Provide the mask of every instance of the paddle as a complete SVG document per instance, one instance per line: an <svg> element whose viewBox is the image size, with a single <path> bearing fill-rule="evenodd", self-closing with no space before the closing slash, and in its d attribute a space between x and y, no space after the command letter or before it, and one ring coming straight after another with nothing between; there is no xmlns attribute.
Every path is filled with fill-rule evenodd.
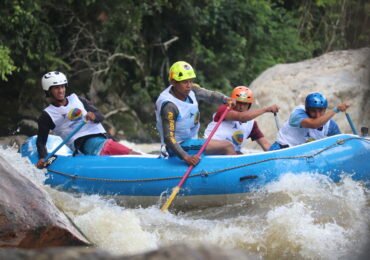
<svg viewBox="0 0 370 260"><path fill-rule="evenodd" d="M279 122L276 111L274 114L275 123L278 131L280 130L280 126Z"/></svg>
<svg viewBox="0 0 370 260"><path fill-rule="evenodd" d="M47 155L45 159L46 165L47 166L51 164L53 160L51 160L50 159L54 156L56 152L72 138L86 123L85 119L84 121L83 119L77 126L76 128L72 130L66 138L49 154ZM50 160L50 162L48 161Z"/></svg>
<svg viewBox="0 0 370 260"><path fill-rule="evenodd" d="M355 127L349 114L346 112L345 114L348 122L352 130L353 134L358 135L358 133Z"/></svg>
<svg viewBox="0 0 370 260"><path fill-rule="evenodd" d="M162 207L161 210L167 212L171 204L179 192L181 188L187 179L191 172L194 167L193 165L190 165L184 174L178 185L172 189L172 192L170 196ZM199 157L203 152L207 146L216 131L229 111L231 106L227 106L227 107L219 119L217 123L204 143L196 155Z"/></svg>

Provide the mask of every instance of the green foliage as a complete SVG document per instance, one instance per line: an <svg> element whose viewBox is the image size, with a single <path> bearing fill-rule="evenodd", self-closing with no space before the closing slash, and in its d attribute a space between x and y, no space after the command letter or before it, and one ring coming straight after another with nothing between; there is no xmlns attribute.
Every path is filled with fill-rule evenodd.
<svg viewBox="0 0 370 260"><path fill-rule="evenodd" d="M17 68L18 67L14 66L14 63L10 56L10 51L7 47L3 46L0 45L0 72L1 80L6 81L7 81L7 77L8 75L12 75L12 72L16 70Z"/></svg>
<svg viewBox="0 0 370 260"><path fill-rule="evenodd" d="M303 1L297 1L292 4L292 14L299 19L299 24L298 28L301 39L314 48L313 55L318 55L335 50L365 47L369 46L370 40L370 28L369 24L370 14L370 3L366 0L307 0Z"/></svg>
<svg viewBox="0 0 370 260"><path fill-rule="evenodd" d="M370 28L366 23L369 19L370 4L365 0L307 0L301 1L273 0L248 1L226 0L144 0L139 2L132 0L112 0L108 1L82 0L54 1L4 0L0 3L0 73L2 81L1 96L11 97L14 101L9 103L14 114L35 119L38 113L28 113L33 109L40 110L43 105L43 93L39 85L41 74L51 70L62 70L68 75L71 91L87 95L106 113L117 108L119 102L108 103L112 96L120 97L135 113L123 116L118 115L111 118L135 118L143 124L151 125L154 120L154 102L159 94L168 84L168 70L171 64L178 60L186 60L196 68L197 82L204 87L228 93L236 85L247 85L262 72L275 64L300 61L331 50L369 46ZM214 108L202 106L202 117L207 119ZM119 127L126 128L124 122ZM20 117L11 115L12 119Z"/></svg>

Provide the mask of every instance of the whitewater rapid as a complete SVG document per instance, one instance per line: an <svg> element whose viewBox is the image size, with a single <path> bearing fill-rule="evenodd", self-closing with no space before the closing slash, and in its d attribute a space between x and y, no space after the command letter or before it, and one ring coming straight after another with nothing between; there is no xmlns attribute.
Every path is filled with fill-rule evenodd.
<svg viewBox="0 0 370 260"><path fill-rule="evenodd" d="M118 255L122 254L127 255L143 252L174 243L197 243L214 244L224 248L235 248L244 250L263 259L355 259L366 254L369 247L370 231L370 201L369 190L359 182L355 182L349 177L344 177L340 183L333 183L328 177L317 174L303 173L299 175L287 173L276 182L269 184L265 188L246 196L243 203L214 208L175 213L163 213L157 207L129 209L117 205L115 201L102 198L97 195L91 196L84 195L78 196L56 190L42 184L45 178L44 171L36 169L26 158L22 158L15 148L0 148L0 154L22 174L47 192L58 208L64 211L87 237L97 247Z"/></svg>

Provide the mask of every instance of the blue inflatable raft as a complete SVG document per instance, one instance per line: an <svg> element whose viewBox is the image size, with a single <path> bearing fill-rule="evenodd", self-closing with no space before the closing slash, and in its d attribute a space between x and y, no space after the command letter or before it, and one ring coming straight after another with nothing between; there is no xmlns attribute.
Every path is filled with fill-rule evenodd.
<svg viewBox="0 0 370 260"><path fill-rule="evenodd" d="M176 207L205 207L222 205L237 202L245 198L246 194L279 179L284 173L316 173L329 176L333 181L338 182L344 174L350 175L352 179L363 182L368 186L370 179L370 139L354 135L342 134L282 150L235 156L204 156L198 165L194 168L173 204ZM87 156L81 155L73 156L71 151L67 147L63 147L57 154L56 160L48 167L46 183L64 191L87 194L98 194L102 196L112 196L125 206L147 206L160 203L171 194L172 188L176 186L188 167L184 162L176 158L164 159L154 155L130 156ZM38 156L35 143L36 137L31 137L21 146L21 155L27 157L34 163L38 161ZM47 146L49 153L63 141L58 137L50 135Z"/></svg>

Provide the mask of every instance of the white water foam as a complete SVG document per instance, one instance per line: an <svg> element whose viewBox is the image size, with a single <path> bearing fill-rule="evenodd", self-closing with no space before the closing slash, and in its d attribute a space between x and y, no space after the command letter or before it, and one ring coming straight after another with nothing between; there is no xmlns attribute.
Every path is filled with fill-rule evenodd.
<svg viewBox="0 0 370 260"><path fill-rule="evenodd" d="M224 248L239 248L268 259L288 258L293 259L353 259L364 250L363 246L368 242L370 222L370 203L368 190L359 183L347 177L337 184L332 182L327 176L309 173L298 175L288 173L258 192L246 196L245 202L240 204L175 214L165 214L156 207L133 209L128 209L117 206L113 201L104 200L98 196L76 196L39 185L50 194L57 206L67 213L75 223L96 246L115 254L132 254L146 251L165 245L182 242L215 244ZM0 154L22 173L40 184L43 179L43 171L38 170L13 149L0 149Z"/></svg>
<svg viewBox="0 0 370 260"><path fill-rule="evenodd" d="M144 230L140 219L137 215L135 210L131 209L126 209L116 205L114 201L101 199L99 196L90 196L84 195L80 197L76 197L64 192L59 192L54 190L50 190L57 206L61 208L73 221L88 238L92 242L98 247L117 255L122 254L132 254L149 250L157 249L158 239L155 233L151 233Z"/></svg>

